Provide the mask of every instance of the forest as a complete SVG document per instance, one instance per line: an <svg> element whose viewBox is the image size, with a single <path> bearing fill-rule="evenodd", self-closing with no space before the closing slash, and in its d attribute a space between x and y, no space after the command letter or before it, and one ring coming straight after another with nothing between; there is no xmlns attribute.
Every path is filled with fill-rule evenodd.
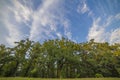
<svg viewBox="0 0 120 80"><path fill-rule="evenodd" d="M95 42L94 39L91 39L91 40L87 42L77 43L71 40L64 38L61 39L57 39L47 40L42 43L38 42L35 42L28 39L23 40L16 42L14 47L8 47L2 44L0 46L0 77L30 77L49 78L81 78L100 77L120 77L120 43L110 44L108 42L98 43L100 42Z"/></svg>

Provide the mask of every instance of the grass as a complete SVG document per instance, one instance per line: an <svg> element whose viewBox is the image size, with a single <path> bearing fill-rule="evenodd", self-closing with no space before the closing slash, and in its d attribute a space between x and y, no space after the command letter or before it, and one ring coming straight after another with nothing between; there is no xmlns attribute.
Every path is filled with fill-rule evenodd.
<svg viewBox="0 0 120 80"><path fill-rule="evenodd" d="M10 77L8 78L0 78L0 80L120 80L120 78L79 78L67 79L60 79L48 78L49 79L45 78L27 78L15 77Z"/></svg>

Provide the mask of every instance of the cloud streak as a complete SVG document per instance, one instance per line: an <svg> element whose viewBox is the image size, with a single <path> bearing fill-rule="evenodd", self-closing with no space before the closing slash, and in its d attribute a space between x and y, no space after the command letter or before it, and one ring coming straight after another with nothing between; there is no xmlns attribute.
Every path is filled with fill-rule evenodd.
<svg viewBox="0 0 120 80"><path fill-rule="evenodd" d="M21 31L20 32L20 27L18 27L19 23L18 25L16 19L15 21L14 11L15 11L19 8L11 8L15 6L11 4L13 3L6 5L7 4L6 3L4 0L3 2L5 5L2 6L5 6L1 9L0 13L1 19L0 20L3 25L2 24L1 28L4 27L5 27L6 31L5 29L6 32L4 32L6 35L0 37L1 38L5 37L4 38L5 40L3 41L6 41L2 44L5 44L9 46L14 46L14 41L19 41L23 36L21 35L23 35ZM2 12L3 9L4 12Z"/></svg>
<svg viewBox="0 0 120 80"><path fill-rule="evenodd" d="M0 12L0 17L3 19L0 19L1 23L3 23L3 27L1 27L1 29L5 29L5 33L2 34L0 38L4 38L5 39L3 43L2 41L3 45L5 42L7 45L14 46L14 42L28 37L29 38L32 40L37 41L43 41L47 39L53 39L57 37L60 38L63 36L64 36L70 39L72 38L72 34L69 28L70 28L70 21L65 17L66 13L63 5L62 5L64 1L58 0L42 0L42 1L38 7L37 9L33 9L33 6L36 6L32 4L31 0L25 1L13 0L15 1L8 1L10 2L9 6L7 1L3 1L5 4ZM4 10L4 13L1 11ZM3 28L4 27L6 28Z"/></svg>
<svg viewBox="0 0 120 80"><path fill-rule="evenodd" d="M70 33L69 29L69 26L70 24L67 18L65 18L65 13L64 15L65 11L64 13L63 8L62 9L59 7L62 7L62 1L58 0L47 0L43 1L43 3L34 14L33 18L33 22L32 24L29 38L36 41L37 40L43 40L51 38L55 38L56 35L59 38L61 38L62 35L64 35L68 37L69 39L71 35L71 34L68 35L67 33ZM59 29L62 29L63 28L65 33L63 34L60 33Z"/></svg>
<svg viewBox="0 0 120 80"><path fill-rule="evenodd" d="M85 0L81 1L77 8L77 12L81 14L83 14L89 11L89 7L87 5Z"/></svg>
<svg viewBox="0 0 120 80"><path fill-rule="evenodd" d="M120 15L119 13L115 14L111 14L107 16L103 16L103 18L100 14L96 15L96 13L99 13L98 8L92 9L94 6L90 6L90 4L85 0L79 1L70 1L66 6L66 1L62 0L44 0L38 1L40 2L36 4L33 0L1 0L0 3L0 44L6 44L4 45L14 46L14 42L17 41L27 38L34 41L38 41L42 42L47 39L53 39L57 38L61 39L63 37L62 36L72 40L76 35L78 33L79 36L79 31L74 33L72 32L77 31L79 30L76 30L81 28L76 26L78 26L79 23L80 26L84 26L84 21L86 21L84 29L86 34L87 31L85 29L88 29L88 27L91 23L91 19L93 20L92 25L89 30L87 38L87 40L93 39L93 38L98 42L103 42L107 41L110 43L120 42L119 36L120 37L119 32L120 34L120 29L118 23L120 19ZM105 6L100 10L104 10L102 12L103 15ZM71 25L75 25L76 27L72 27ZM72 3L72 7L68 7L71 5ZM89 21L87 23L86 19L87 20ZM81 21L81 24L78 22ZM83 35L82 32L80 35ZM79 39L82 39L80 36ZM98 6L96 6L96 7L100 7ZM108 11L104 12L106 13ZM87 33L85 36L86 37ZM77 6L77 10L76 8Z"/></svg>
<svg viewBox="0 0 120 80"><path fill-rule="evenodd" d="M120 43L120 27L119 29L120 26L116 26L118 27L114 26L117 28L113 29L110 29L108 32L107 28L108 30L112 23L113 24L114 23L117 24L117 20L120 20L120 16L119 18L120 14L119 13L117 14L116 15L107 17L108 18L104 20L106 21L103 20L103 22L101 17L100 17L93 19L93 21L92 25L89 30L89 32L87 38L88 40L93 39L95 39L96 42L109 42L111 44L116 43ZM116 23L115 22L116 20Z"/></svg>

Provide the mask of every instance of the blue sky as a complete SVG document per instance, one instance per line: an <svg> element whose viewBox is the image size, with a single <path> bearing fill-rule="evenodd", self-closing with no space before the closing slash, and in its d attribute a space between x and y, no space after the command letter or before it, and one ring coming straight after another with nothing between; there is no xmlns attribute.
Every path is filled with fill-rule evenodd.
<svg viewBox="0 0 120 80"><path fill-rule="evenodd" d="M14 46L14 42L17 41L28 38L31 40L36 41L43 42L44 40L57 38L61 39L62 36L79 43L88 41L91 39L95 39L96 42L108 42L111 44L116 43L120 43L120 0L0 0L0 44L4 44L8 46Z"/></svg>

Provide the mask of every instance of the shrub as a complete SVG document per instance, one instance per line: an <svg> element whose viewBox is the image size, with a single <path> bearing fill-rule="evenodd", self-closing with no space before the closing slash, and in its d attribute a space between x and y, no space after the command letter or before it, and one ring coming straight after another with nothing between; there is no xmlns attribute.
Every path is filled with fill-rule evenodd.
<svg viewBox="0 0 120 80"><path fill-rule="evenodd" d="M102 78L104 76L102 74L98 73L94 75L96 76L94 77L98 78Z"/></svg>

